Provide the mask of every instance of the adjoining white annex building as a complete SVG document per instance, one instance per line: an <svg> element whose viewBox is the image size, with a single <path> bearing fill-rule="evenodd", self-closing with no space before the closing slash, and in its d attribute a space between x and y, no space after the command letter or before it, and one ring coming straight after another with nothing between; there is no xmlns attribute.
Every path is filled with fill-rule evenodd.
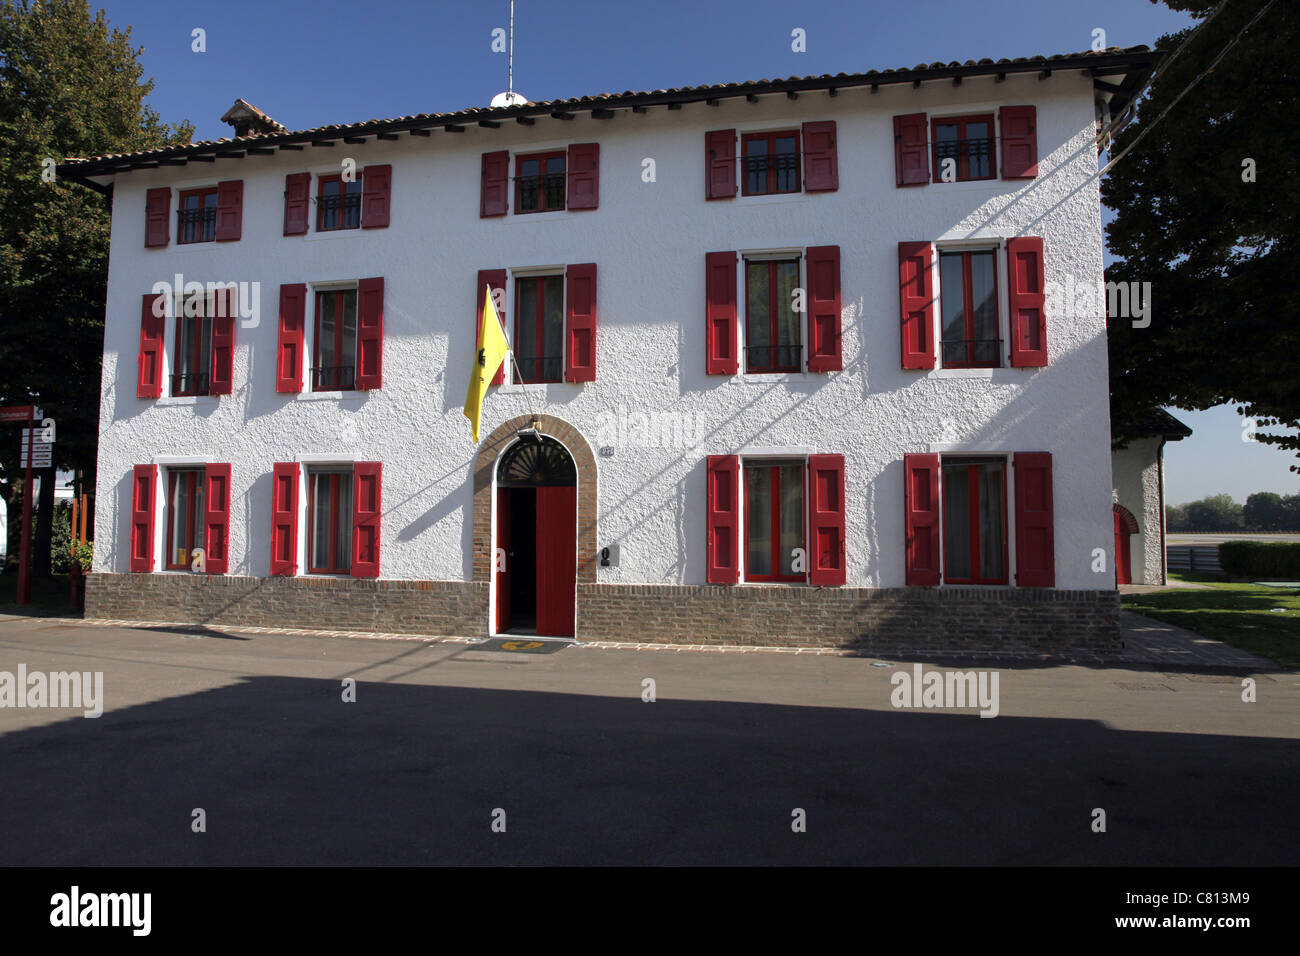
<svg viewBox="0 0 1300 956"><path fill-rule="evenodd" d="M94 555L86 602L90 616L313 626L480 636L505 632L611 640L828 645L887 651L1115 649L1118 616L1104 306L1082 310L1053 289L1100 284L1103 266L1097 144L1149 75L1160 54L1141 48L587 97L290 131L241 100L229 114L235 138L64 163L59 174L113 193ZM490 288L517 358L488 392L478 446L462 413L483 297Z"/></svg>

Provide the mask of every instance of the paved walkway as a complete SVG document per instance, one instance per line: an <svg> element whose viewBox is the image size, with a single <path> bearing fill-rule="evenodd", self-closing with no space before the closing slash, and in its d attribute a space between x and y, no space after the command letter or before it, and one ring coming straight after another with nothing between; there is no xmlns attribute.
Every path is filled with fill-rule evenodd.
<svg viewBox="0 0 1300 956"><path fill-rule="evenodd" d="M1271 671L1279 669L1275 662L1222 642L1208 638L1179 627L1146 617L1129 610L1121 610L1121 630L1125 645L1122 662L1132 664L1179 665L1200 668L1215 668L1246 669L1253 671Z"/></svg>
<svg viewBox="0 0 1300 956"><path fill-rule="evenodd" d="M1091 655L1040 655L1033 658L1041 663L1084 663L1095 666L1180 666L1196 670L1225 669L1234 671L1271 672L1281 669L1275 662L1216 640L1122 609L1120 621L1125 648L1119 658L1102 658ZM195 633L201 635L249 634L357 638L380 640L478 645L482 639L452 636L230 625L218 625L49 617L29 617L0 613L0 623L35 622L83 627L122 628ZM830 648L805 648L727 645L697 645L608 641L574 643L575 647L597 650L763 654L784 654L808 656L860 657L861 651ZM989 663L1023 661L1027 655L988 652L969 656L969 660ZM925 660L932 655L903 654L879 658L891 660ZM952 654L941 654L942 659L953 658Z"/></svg>

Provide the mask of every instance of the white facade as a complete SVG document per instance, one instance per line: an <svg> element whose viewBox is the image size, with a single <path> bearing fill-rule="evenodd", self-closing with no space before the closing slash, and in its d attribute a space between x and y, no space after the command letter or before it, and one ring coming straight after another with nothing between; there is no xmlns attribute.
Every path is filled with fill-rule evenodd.
<svg viewBox="0 0 1300 956"><path fill-rule="evenodd" d="M1112 495L1105 320L1100 306L1081 313L1048 299L1046 368L909 371L900 367L898 242L919 240L987 245L1025 234L1044 237L1047 282L1095 286L1103 273L1093 81L1073 70L1042 81L1033 73L935 83L803 93L796 101L779 94L599 119L550 120L363 143L118 173L115 178L99 447L95 572L127 572L133 465L231 462L230 575L268 576L273 462L383 462L382 579L470 581L474 447L462 410L473 349L477 270L507 268L512 275L594 261L599 266L596 382L494 388L484 404L483 434L532 408L572 423L594 448L613 445L613 457L599 457L598 545L619 544L620 562L598 570L599 583L703 584L705 580L705 455L838 452L846 459L848 586L904 586L904 454L918 452L1049 452L1053 455L1056 589L1113 588L1113 576L1092 571L1094 549L1112 550ZM717 251L763 252L832 244L841 248L843 372L712 377L704 372L705 253ZM135 394L141 296L178 273L187 280L260 282L260 323L236 327L232 396L141 400ZM278 394L275 389L278 286L301 281L313 287L384 276L383 388L371 392ZM990 112L1007 103L1037 106L1038 177L897 188L894 181L893 115L925 111L932 115ZM709 129L777 130L815 119L838 123L838 191L705 201L704 135ZM479 218L480 155L490 150L534 151L584 142L601 144L599 209ZM390 227L283 237L285 175L294 172L337 173L347 160L393 166ZM209 185L233 177L245 181L241 240L144 249L146 189ZM998 253L1002 339L1007 341L1006 255ZM157 494L155 542L163 541L163 494ZM175 324L168 322L164 355L174 355Z"/></svg>

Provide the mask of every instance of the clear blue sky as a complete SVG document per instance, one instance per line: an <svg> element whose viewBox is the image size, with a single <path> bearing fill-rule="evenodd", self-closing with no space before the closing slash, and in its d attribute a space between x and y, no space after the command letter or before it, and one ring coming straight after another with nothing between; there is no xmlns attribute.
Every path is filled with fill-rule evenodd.
<svg viewBox="0 0 1300 956"><path fill-rule="evenodd" d="M1145 0L981 0L893 0L804 0L796 4L766 0L631 0L516 0L515 88L533 100L788 76L907 67L929 62L1076 52L1090 48L1094 28L1105 29L1107 45L1152 44L1157 36L1185 27L1191 19ZM158 82L150 101L164 121L191 119L201 140L230 134L218 120L238 95L293 129L485 105L506 86L506 56L491 52L492 29L507 26L508 0L367 0L355 4L326 0L231 0L220 4L160 0L111 0L101 3L114 27L130 27L147 75ZM1228 408L1199 413L1175 413L1196 431L1194 437L1168 446L1168 500L1173 504L1225 491L1241 502L1252 491L1297 492L1300 477L1287 471L1293 457L1261 445L1241 442L1241 420ZM805 30L807 52L791 51L791 30ZM206 30L206 53L192 52L192 30Z"/></svg>

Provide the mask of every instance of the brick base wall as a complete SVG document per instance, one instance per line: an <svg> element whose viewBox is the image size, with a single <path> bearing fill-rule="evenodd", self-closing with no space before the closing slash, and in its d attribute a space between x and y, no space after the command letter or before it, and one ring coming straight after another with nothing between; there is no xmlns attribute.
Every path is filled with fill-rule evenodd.
<svg viewBox="0 0 1300 956"><path fill-rule="evenodd" d="M854 649L878 655L913 653L968 655L983 653L1034 654L1082 651L1107 657L1119 652L1119 597L1116 591L1064 591L1029 589L896 589L741 586L606 585L578 583L578 639L659 643L760 645ZM487 636L488 584L463 582L94 573L87 580L86 615L93 618L312 628L477 637Z"/></svg>
<svg viewBox="0 0 1300 956"><path fill-rule="evenodd" d="M891 655L907 652L964 655L983 653L1033 654L1081 651L1108 657L1120 651L1118 592L1114 591L1066 591L1031 589L919 588L814 588L770 586L578 585L578 637L585 640L638 640L650 642L828 647ZM635 633L625 629L635 621Z"/></svg>
<svg viewBox="0 0 1300 956"><path fill-rule="evenodd" d="M309 577L250 577L171 574L93 574L86 579L86 616L92 618L369 631L455 636L485 636L488 610L488 585L464 582L402 581Z"/></svg>

